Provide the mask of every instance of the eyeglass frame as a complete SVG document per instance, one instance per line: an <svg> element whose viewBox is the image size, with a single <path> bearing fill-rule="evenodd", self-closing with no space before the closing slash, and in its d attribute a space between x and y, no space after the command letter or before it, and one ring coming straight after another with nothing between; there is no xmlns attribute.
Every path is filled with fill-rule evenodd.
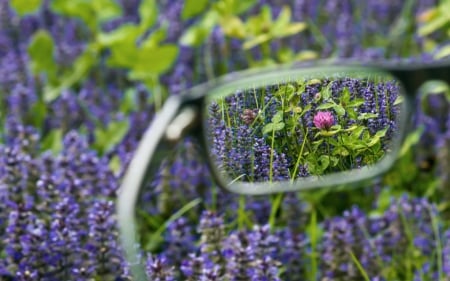
<svg viewBox="0 0 450 281"><path fill-rule="evenodd" d="M179 141L188 134L199 141L201 157L206 160L210 172L217 185L229 191L244 194L267 194L282 191L278 188L261 188L263 184L247 184L243 190L240 184L228 186L219 175L211 157L204 148L207 147L204 126L206 97L222 92L234 93L241 85L271 85L280 80L279 77L289 77L312 72L317 73L337 70L341 72L350 71L373 71L391 75L400 83L404 90L406 111L405 118L401 121L401 143L409 129L406 122L410 119L413 101L422 85L431 80L440 80L450 85L450 60L425 64L401 62L371 63L364 64L353 61L340 62L330 61L314 62L310 66L302 64L287 64L261 69L253 69L231 73L222 77L194 87L181 94L170 96L145 132L124 175L117 199L117 214L120 236L131 271L136 280L146 280L144 266L139 260L135 213L138 196L149 174L156 171L156 166L151 166L153 158L164 158L164 152L171 148ZM391 158L383 162L376 171L362 173L360 169L350 177L344 172L329 176L323 183L343 184L358 181L381 174L391 168L395 159ZM305 185L300 188L292 184L281 192L296 191L319 187L317 179L313 179L314 183L308 184L308 180L301 181Z"/></svg>

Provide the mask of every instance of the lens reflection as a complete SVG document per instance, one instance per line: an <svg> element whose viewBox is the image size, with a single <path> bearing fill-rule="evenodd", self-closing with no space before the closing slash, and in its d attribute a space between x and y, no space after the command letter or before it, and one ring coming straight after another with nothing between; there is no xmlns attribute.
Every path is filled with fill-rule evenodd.
<svg viewBox="0 0 450 281"><path fill-rule="evenodd" d="M245 88L230 94L211 97L207 104L207 139L209 152L221 174L227 177L229 182L269 182L290 181L311 176L319 176L357 169L378 163L385 155L391 151L392 145L399 135L397 128L402 98L399 85L392 77L372 74L365 76L360 74L356 76L342 75L325 78L321 76L291 80L256 88Z"/></svg>

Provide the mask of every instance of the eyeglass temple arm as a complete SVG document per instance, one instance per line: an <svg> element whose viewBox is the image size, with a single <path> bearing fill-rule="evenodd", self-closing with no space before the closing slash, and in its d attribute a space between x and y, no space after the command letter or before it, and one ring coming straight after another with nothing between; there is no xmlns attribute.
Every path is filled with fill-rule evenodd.
<svg viewBox="0 0 450 281"><path fill-rule="evenodd" d="M432 80L440 80L450 85L450 64L445 65L437 65L424 68L398 69L392 69L389 71L399 78L406 90L406 94L414 96L419 88L426 82Z"/></svg>
<svg viewBox="0 0 450 281"><path fill-rule="evenodd" d="M144 134L125 173L121 186L118 192L117 207L118 224L122 243L124 248L127 260L130 264L130 270L136 280L146 280L144 267L139 260L140 253L137 247L137 230L135 218L135 208L140 190L144 184L151 162L152 157L155 153L161 140L163 139L167 131L167 127L176 115L180 107L181 100L178 96L169 97L161 111L157 115L154 120Z"/></svg>

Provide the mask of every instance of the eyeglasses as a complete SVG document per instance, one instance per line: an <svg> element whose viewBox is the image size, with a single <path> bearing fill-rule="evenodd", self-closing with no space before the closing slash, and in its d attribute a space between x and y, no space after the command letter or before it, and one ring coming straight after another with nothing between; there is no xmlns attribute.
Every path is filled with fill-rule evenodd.
<svg viewBox="0 0 450 281"><path fill-rule="evenodd" d="M397 156L407 132L414 97L424 83L431 80L439 80L450 84L450 63L446 61L427 65L416 65L397 63L363 65L349 62L308 66L285 65L262 70L237 72L193 88L181 95L170 96L145 133L125 174L118 196L118 220L123 244L133 274L137 280L145 280L144 266L135 260L139 254L136 206L143 188L151 177L156 182L165 158L170 157L173 146L188 134L200 144L200 152L208 164L210 172L218 186L235 193L255 195L304 190L335 185L350 184L379 175L390 168Z"/></svg>

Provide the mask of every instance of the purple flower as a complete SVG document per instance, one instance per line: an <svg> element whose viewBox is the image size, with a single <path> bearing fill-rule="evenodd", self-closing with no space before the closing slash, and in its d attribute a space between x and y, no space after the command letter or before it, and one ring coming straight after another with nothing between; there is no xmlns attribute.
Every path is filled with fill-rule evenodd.
<svg viewBox="0 0 450 281"><path fill-rule="evenodd" d="M194 254L189 254L188 258L185 260L183 262L180 269L187 278L183 280L191 281L208 280L210 279L205 279L205 274L210 274L210 270L216 266L204 255L200 255L198 256Z"/></svg>
<svg viewBox="0 0 450 281"><path fill-rule="evenodd" d="M169 262L175 265L181 264L181 260L189 253L195 251L195 242L192 228L194 228L185 217L182 217L170 223L168 226L167 234L165 236L164 250L165 257Z"/></svg>
<svg viewBox="0 0 450 281"><path fill-rule="evenodd" d="M222 255L221 256L222 242L225 237L225 227L224 222L222 217L213 212L209 211L204 211L201 216L198 231L201 235L201 244L200 248L203 255L204 254L215 263L223 264L224 262Z"/></svg>
<svg viewBox="0 0 450 281"><path fill-rule="evenodd" d="M327 111L319 111L314 117L314 121L313 119L314 124L318 129L325 130L329 130L334 123L335 121L333 116L331 112Z"/></svg>
<svg viewBox="0 0 450 281"><path fill-rule="evenodd" d="M116 228L116 223L114 215L114 205L112 201L104 200L98 200L93 202L92 206L89 211L88 218L88 225L89 223L87 250L89 253L91 265L90 266L94 267L97 274L104 277L111 276L121 276L124 272L124 262L118 239L118 232Z"/></svg>
<svg viewBox="0 0 450 281"><path fill-rule="evenodd" d="M252 267L252 263L255 257L254 253L254 249L249 243L249 239L246 232L242 231L233 233L227 238L224 249L224 255L227 261L227 268L226 268L228 280L236 281L241 280L250 280L251 276L250 268Z"/></svg>
<svg viewBox="0 0 450 281"><path fill-rule="evenodd" d="M147 276L149 280L160 281L171 281L175 280L174 277L174 268L169 266L165 257L163 256L160 257L149 254L147 258L146 265L146 270Z"/></svg>
<svg viewBox="0 0 450 281"><path fill-rule="evenodd" d="M282 275L282 279L288 281L299 280L303 280L307 270L307 266L305 266L308 262L305 257L308 255L308 237L303 234L296 233L290 228L284 228L276 233L279 238L280 236L280 242L278 250L276 254L276 258L282 263L285 269Z"/></svg>

